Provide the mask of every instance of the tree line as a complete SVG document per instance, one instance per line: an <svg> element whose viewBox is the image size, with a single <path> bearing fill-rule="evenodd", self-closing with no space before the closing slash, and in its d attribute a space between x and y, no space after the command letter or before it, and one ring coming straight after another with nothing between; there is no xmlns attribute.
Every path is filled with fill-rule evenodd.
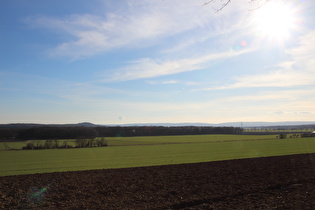
<svg viewBox="0 0 315 210"><path fill-rule="evenodd" d="M23 150L27 150L46 149L59 149L78 148L97 147L104 147L108 146L108 143L103 136L100 138L94 138L89 139L83 138L79 138L75 140L75 146L74 146L67 141L62 141L55 139L53 140L49 139L44 141L40 140L35 140L27 141L27 142L26 146L22 147ZM6 149L11 149L9 148L8 148Z"/></svg>
<svg viewBox="0 0 315 210"><path fill-rule="evenodd" d="M239 127L213 127L207 126L203 127L189 126L169 127L161 126L105 126L85 127L83 126L67 127L60 127L45 126L41 127L21 128L4 128L0 129L0 139L5 140L15 139L16 140L25 140L48 139L72 139L85 138L108 137L120 137L143 136L152 136L175 135L190 135L213 134L238 134L242 133L243 129Z"/></svg>

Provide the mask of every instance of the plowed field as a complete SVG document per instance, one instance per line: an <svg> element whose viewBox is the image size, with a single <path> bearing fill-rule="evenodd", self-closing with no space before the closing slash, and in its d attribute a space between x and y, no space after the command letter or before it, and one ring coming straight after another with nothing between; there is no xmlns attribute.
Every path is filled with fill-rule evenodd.
<svg viewBox="0 0 315 210"><path fill-rule="evenodd" d="M99 170L38 174L0 177L0 208L7 209L28 209L32 208L39 209L271 209L275 208L282 209L315 209L315 154L300 155L234 160L203 163L161 166L103 170Z"/></svg>

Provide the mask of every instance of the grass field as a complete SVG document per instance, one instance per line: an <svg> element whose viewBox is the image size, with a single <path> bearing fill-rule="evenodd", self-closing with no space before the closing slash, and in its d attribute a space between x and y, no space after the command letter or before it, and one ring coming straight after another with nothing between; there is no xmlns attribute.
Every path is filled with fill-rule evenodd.
<svg viewBox="0 0 315 210"><path fill-rule="evenodd" d="M167 144L191 143L204 143L220 141L226 141L249 140L256 140L275 139L277 135L221 135L180 135L176 136L160 136L138 137L127 137L119 138L115 137L111 138L106 138L108 141L109 145L114 146L136 145Z"/></svg>
<svg viewBox="0 0 315 210"><path fill-rule="evenodd" d="M213 135L203 135L201 136L181 136L147 137L113 138L108 138L110 147L85 148L77 149L61 149L39 150L20 150L0 151L0 176L23 174L28 174L50 172L85 170L145 166L173 164L203 162L232 159L272 156L306 153L315 153L315 138L304 138L279 140L272 136Z"/></svg>
<svg viewBox="0 0 315 210"><path fill-rule="evenodd" d="M203 143L217 141L223 141L246 140L256 140L271 139L275 139L277 135L197 135L181 135L177 136L156 136L134 137L106 137L107 143L108 141L109 146L120 146L141 145L164 144L192 143ZM24 147L28 141L22 141L20 142L4 142L12 149L22 149L23 145ZM59 144L62 145L64 141L67 141L70 145L75 146L75 140L57 140L61 143ZM0 143L0 150L5 150L4 143ZM33 142L40 142L45 143L45 140L36 140Z"/></svg>

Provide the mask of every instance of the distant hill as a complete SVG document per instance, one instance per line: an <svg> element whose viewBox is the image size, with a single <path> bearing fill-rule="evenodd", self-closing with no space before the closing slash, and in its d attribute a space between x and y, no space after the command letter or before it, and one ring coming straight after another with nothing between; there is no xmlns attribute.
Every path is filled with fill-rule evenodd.
<svg viewBox="0 0 315 210"><path fill-rule="evenodd" d="M283 122L230 122L213 124L209 123L138 123L140 124L134 123L136 124L107 125L108 126L164 126L168 127L179 126L193 126L200 127L204 126L223 127L233 127L254 128L274 127L289 126L295 126L314 125L314 129L315 127L315 121L287 121Z"/></svg>
<svg viewBox="0 0 315 210"><path fill-rule="evenodd" d="M109 127L118 126L126 127L139 126L152 126L175 127L191 126L202 127L209 127L207 126L216 127L231 127L254 128L301 128L305 127L310 128L315 128L315 121L286 121L284 122L230 122L213 124L211 123L144 123L122 124L109 124L99 125L88 122L84 122L75 124L45 124L23 123L0 124L0 128L22 128L41 127L45 126L50 127L75 127L79 126L86 127L109 126Z"/></svg>
<svg viewBox="0 0 315 210"><path fill-rule="evenodd" d="M0 124L0 128L25 128L40 127L44 127L42 126L49 127L77 127L81 126L86 127L93 127L97 126L97 125L87 122L81 122L83 123L71 124L44 124L26 123L16 123L4 124Z"/></svg>
<svg viewBox="0 0 315 210"><path fill-rule="evenodd" d="M293 126L310 125L315 125L315 121L286 121L282 122L240 122L222 123L217 125L224 126L234 126L246 128L261 127L270 127L287 126Z"/></svg>

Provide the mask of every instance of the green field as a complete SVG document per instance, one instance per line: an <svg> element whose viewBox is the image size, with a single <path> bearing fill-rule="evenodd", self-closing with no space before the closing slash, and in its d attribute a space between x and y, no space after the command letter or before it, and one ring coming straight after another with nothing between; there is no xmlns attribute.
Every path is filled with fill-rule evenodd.
<svg viewBox="0 0 315 210"><path fill-rule="evenodd" d="M0 176L23 174L28 174L50 172L85 170L145 166L173 164L202 162L233 159L283 155L305 153L315 153L315 138L280 139L276 139L274 135L253 136L245 135L201 135L199 136L176 136L142 137L108 138L109 147L103 147L72 149L29 150L4 150L0 151ZM18 144L22 144L22 141L17 143L8 143L8 145Z"/></svg>
<svg viewBox="0 0 315 210"><path fill-rule="evenodd" d="M217 141L223 141L246 140L256 140L271 139L275 139L277 135L197 135L180 135L178 136L157 136L135 137L107 137L106 139L110 147L111 146L118 146L141 145L164 144L194 143L203 143ZM24 147L28 141L23 141L19 142L5 142L11 149L22 149L23 145ZM59 140L61 145L63 141L67 141L70 145L75 146L75 140ZM4 144L0 142L0 150L4 150L5 148ZM40 142L45 143L45 140L36 140L33 142Z"/></svg>
<svg viewBox="0 0 315 210"><path fill-rule="evenodd" d="M161 136L139 137L128 137L116 138L118 137L107 138L109 145L114 146L118 146L123 145L121 146L130 145L137 145L166 144L170 144L193 143L204 143L225 141L248 140L258 140L275 139L277 135L222 135L180 135L176 136Z"/></svg>

